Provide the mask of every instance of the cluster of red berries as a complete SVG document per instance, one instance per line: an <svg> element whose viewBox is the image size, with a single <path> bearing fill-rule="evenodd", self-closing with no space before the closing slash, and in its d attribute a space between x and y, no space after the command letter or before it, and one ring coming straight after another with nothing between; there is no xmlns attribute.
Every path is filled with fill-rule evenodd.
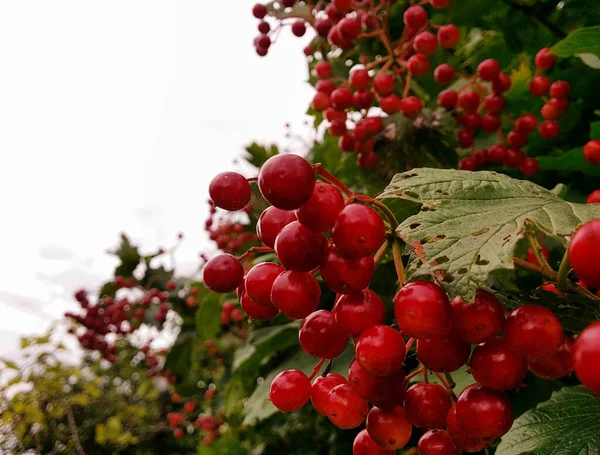
<svg viewBox="0 0 600 455"><path fill-rule="evenodd" d="M220 214L217 218L217 210L212 201L209 201L210 208L209 211L209 217L205 222L205 228L209 236L210 240L216 242L218 249L231 254L236 254L249 245L256 244L258 241L256 234L247 230L247 225L239 221L229 218L227 214ZM247 213L251 212L253 208L249 205L241 209Z"/></svg>
<svg viewBox="0 0 600 455"><path fill-rule="evenodd" d="M232 301L228 301L223 304L220 321L221 321L221 325L228 325L232 323L238 323L244 320L245 316L243 312L238 308L236 302Z"/></svg>
<svg viewBox="0 0 600 455"><path fill-rule="evenodd" d="M205 433L203 440L203 444L209 446L216 440L221 437L220 427L225 423L221 417L212 417L201 413L193 423L191 420L191 415L196 408L196 403L192 401L187 401L184 405L182 412L171 412L167 414L167 420L169 425L173 430L173 434L176 439L182 439L185 435L185 431L183 427L197 427ZM171 401L176 404L181 403L181 396L176 393L171 396Z"/></svg>

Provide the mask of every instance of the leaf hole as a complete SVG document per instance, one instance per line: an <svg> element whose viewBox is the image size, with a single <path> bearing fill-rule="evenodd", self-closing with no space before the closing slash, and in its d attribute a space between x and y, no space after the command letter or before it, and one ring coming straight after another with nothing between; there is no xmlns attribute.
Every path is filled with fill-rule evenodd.
<svg viewBox="0 0 600 455"><path fill-rule="evenodd" d="M481 265L481 266L490 264L489 263L489 261L484 259L481 259L481 256L479 255L478 254L475 263L477 265Z"/></svg>
<svg viewBox="0 0 600 455"><path fill-rule="evenodd" d="M443 264L448 262L451 260L446 256L442 256L440 257L435 259L435 261L439 264Z"/></svg>
<svg viewBox="0 0 600 455"><path fill-rule="evenodd" d="M414 192L410 191L405 191L404 194L409 197L416 199L418 199L418 194Z"/></svg>
<svg viewBox="0 0 600 455"><path fill-rule="evenodd" d="M415 229L419 227L420 225L420 223L414 223L409 226L411 230L412 229Z"/></svg>
<svg viewBox="0 0 600 455"><path fill-rule="evenodd" d="M451 194L446 191L440 190L442 189L437 189L435 192L438 194L446 196L451 196L449 195Z"/></svg>
<svg viewBox="0 0 600 455"><path fill-rule="evenodd" d="M405 174L399 177L402 179L406 179L418 176L418 174L414 173L410 174Z"/></svg>
<svg viewBox="0 0 600 455"><path fill-rule="evenodd" d="M445 282L450 283L454 281L455 279L453 275L449 274L445 274L443 280Z"/></svg>
<svg viewBox="0 0 600 455"><path fill-rule="evenodd" d="M459 269L457 272L457 273L462 275L468 273L468 269L463 267L464 268Z"/></svg>

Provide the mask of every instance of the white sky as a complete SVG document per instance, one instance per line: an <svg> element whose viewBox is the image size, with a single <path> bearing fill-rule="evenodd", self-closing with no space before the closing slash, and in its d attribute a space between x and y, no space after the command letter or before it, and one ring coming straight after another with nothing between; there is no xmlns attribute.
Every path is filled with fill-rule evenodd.
<svg viewBox="0 0 600 455"><path fill-rule="evenodd" d="M255 0L224 2L196 0L106 0L99 2L76 0L0 0L0 356L15 357L18 334L40 332L67 309L75 307L70 294L81 286L92 288L109 276L114 264L104 250L116 244L120 231L125 231L146 248L171 245L180 230L186 237L177 259L183 267L209 246L202 227L207 213L207 184L215 173L232 168L231 162L251 140L282 142L286 120L299 130L311 96L302 49L310 38L296 39L287 29L265 59L256 56L252 44L258 22L250 13Z"/></svg>

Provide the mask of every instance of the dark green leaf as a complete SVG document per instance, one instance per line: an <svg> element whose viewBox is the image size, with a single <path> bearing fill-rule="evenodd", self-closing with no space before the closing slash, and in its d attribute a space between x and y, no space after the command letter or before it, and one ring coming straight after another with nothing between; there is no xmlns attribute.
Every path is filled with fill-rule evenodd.
<svg viewBox="0 0 600 455"><path fill-rule="evenodd" d="M117 285L112 281L109 281L104 284L100 289L98 294L99 298L106 297L113 297L115 296L118 289Z"/></svg>
<svg viewBox="0 0 600 455"><path fill-rule="evenodd" d="M212 338L219 332L220 325L221 309L223 297L221 294L209 293L202 300L196 313L196 330L199 335L201 341Z"/></svg>
<svg viewBox="0 0 600 455"><path fill-rule="evenodd" d="M115 255L121 260L121 264L115 269L115 276L120 276L127 277L131 276L142 258L138 250L137 246L132 245L129 239L125 234L121 234L121 243L118 249L111 253Z"/></svg>
<svg viewBox="0 0 600 455"><path fill-rule="evenodd" d="M600 166L592 166L585 159L582 148L576 148L564 153L559 154L561 155L550 155L537 157L541 170L548 170L564 172L580 172L585 175L597 177L600 177Z"/></svg>
<svg viewBox="0 0 600 455"><path fill-rule="evenodd" d="M600 57L600 26L591 26L593 27L580 28L576 30L552 47L551 52L557 56L566 57L582 54L593 54Z"/></svg>
<svg viewBox="0 0 600 455"><path fill-rule="evenodd" d="M185 379L191 367L192 357L195 344L194 334L189 332L181 332L174 344L169 351L167 355L164 368L165 370L169 369L176 376L180 379Z"/></svg>
<svg viewBox="0 0 600 455"><path fill-rule="evenodd" d="M167 282L173 279L174 274L174 270L166 270L163 266L155 268L147 268L143 277L140 281L140 284L145 288L156 288L160 290L165 290Z"/></svg>
<svg viewBox="0 0 600 455"><path fill-rule="evenodd" d="M258 168L262 166L267 160L269 158L280 153L276 145L272 145L267 147L254 142L245 148L247 153L245 156L245 158L249 163Z"/></svg>

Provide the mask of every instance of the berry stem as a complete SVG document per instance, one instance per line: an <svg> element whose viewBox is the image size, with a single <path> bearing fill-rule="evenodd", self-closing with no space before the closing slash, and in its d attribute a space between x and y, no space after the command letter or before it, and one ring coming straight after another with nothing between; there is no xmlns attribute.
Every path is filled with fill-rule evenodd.
<svg viewBox="0 0 600 455"><path fill-rule="evenodd" d="M379 249L374 256L374 259L375 265L378 265L382 258L385 254L389 246L389 241L385 241L384 243Z"/></svg>
<svg viewBox="0 0 600 455"><path fill-rule="evenodd" d="M407 353L409 351L416 340L414 337L411 337L407 342L405 348Z"/></svg>
<svg viewBox="0 0 600 455"><path fill-rule="evenodd" d="M411 83L411 79L412 77L410 72L409 72L406 78L402 97L405 98L408 96L410 89Z"/></svg>
<svg viewBox="0 0 600 455"><path fill-rule="evenodd" d="M328 375L331 370L332 366L332 359L329 359L327 366L324 371L323 370L322 376L325 377Z"/></svg>
<svg viewBox="0 0 600 455"><path fill-rule="evenodd" d="M262 247L252 247L250 248L238 258L238 261L242 262L244 260L249 256L255 253L262 252L273 252L273 249L269 247L265 246L260 246Z"/></svg>
<svg viewBox="0 0 600 455"><path fill-rule="evenodd" d="M309 375L309 380L313 381L312 380L319 372L324 363L325 363L326 359L324 359L324 358L320 360L314 368L310 376Z"/></svg>
<svg viewBox="0 0 600 455"><path fill-rule="evenodd" d="M570 269L570 265L569 252L568 248L567 248L561 261L558 272L557 277L557 285L558 289L562 291L568 288L568 276Z"/></svg>
<svg viewBox="0 0 600 455"><path fill-rule="evenodd" d="M399 241L395 240L393 243L392 248L393 257L397 275L398 277L399 286L401 289L406 281L406 274L402 260Z"/></svg>
<svg viewBox="0 0 600 455"><path fill-rule="evenodd" d="M457 402L457 398L453 390L453 388L444 375L441 374L437 372L434 372L434 373L442 384L448 393L453 402ZM454 383L454 381L451 382Z"/></svg>
<svg viewBox="0 0 600 455"><path fill-rule="evenodd" d="M525 234L528 241L535 257L539 265L544 269L553 270L542 253L542 248L540 245L534 232L528 227Z"/></svg>
<svg viewBox="0 0 600 455"><path fill-rule="evenodd" d="M258 181L258 177L253 177L251 178L250 178L245 179L249 182L251 182Z"/></svg>
<svg viewBox="0 0 600 455"><path fill-rule="evenodd" d="M422 372L423 376L423 381L426 385L427 384L429 383L428 372L427 368L421 363L420 364L420 368Z"/></svg>
<svg viewBox="0 0 600 455"><path fill-rule="evenodd" d="M382 202L378 200L371 200L370 204L378 208L381 212L385 214L388 221L390 225L390 229L394 232L398 226L398 222L393 212Z"/></svg>
<svg viewBox="0 0 600 455"><path fill-rule="evenodd" d="M321 163L313 164L313 168L316 174L324 180L333 185L337 187L340 191L346 195L346 197L352 197L353 193L346 185L324 168Z"/></svg>
<svg viewBox="0 0 600 455"><path fill-rule="evenodd" d="M407 382L414 377L419 376L417 375L423 374L423 367L420 367L405 377L405 382Z"/></svg>

